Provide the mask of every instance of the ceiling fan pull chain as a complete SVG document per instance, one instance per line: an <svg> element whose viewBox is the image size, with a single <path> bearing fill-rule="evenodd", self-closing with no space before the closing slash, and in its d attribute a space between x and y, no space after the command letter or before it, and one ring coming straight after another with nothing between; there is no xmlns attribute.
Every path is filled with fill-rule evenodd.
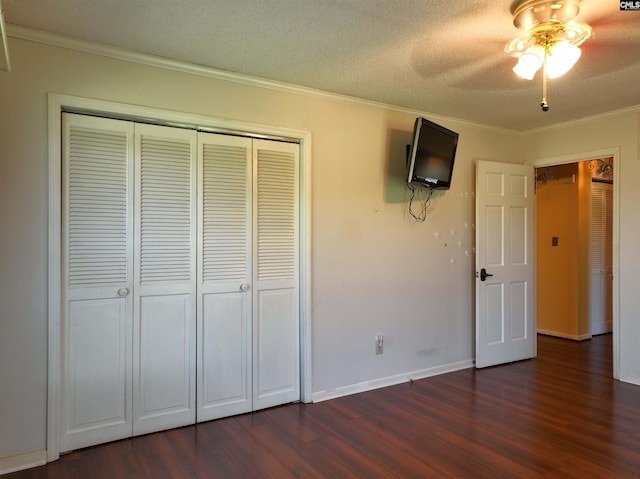
<svg viewBox="0 0 640 479"><path fill-rule="evenodd" d="M540 105L543 112L549 111L549 105L547 99L547 82L548 78L547 73L547 56L546 53L543 60L543 64L542 93L542 100Z"/></svg>

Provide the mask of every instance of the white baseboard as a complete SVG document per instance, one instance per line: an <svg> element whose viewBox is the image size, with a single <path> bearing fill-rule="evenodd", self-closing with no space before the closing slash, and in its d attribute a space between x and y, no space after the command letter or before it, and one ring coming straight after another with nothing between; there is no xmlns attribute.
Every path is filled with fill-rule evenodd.
<svg viewBox="0 0 640 479"><path fill-rule="evenodd" d="M640 378L638 377L632 377L621 374L619 378L618 379L623 382L635 385L640 386Z"/></svg>
<svg viewBox="0 0 640 479"><path fill-rule="evenodd" d="M4 458L0 458L0 475L6 474L46 464L46 459L47 457L46 450L40 450L24 454Z"/></svg>
<svg viewBox="0 0 640 479"><path fill-rule="evenodd" d="M537 329L537 333L540 334L551 336L579 341L593 338L591 334L577 335L568 334L549 330Z"/></svg>
<svg viewBox="0 0 640 479"><path fill-rule="evenodd" d="M435 367L400 374L349 385L317 392L312 393L312 400L314 403L328 400L363 392L420 379L473 367L473 359L463 361Z"/></svg>
<svg viewBox="0 0 640 479"><path fill-rule="evenodd" d="M609 333L613 331L612 321L608 321L608 322L596 324L596 325L591 324L591 332L592 336Z"/></svg>

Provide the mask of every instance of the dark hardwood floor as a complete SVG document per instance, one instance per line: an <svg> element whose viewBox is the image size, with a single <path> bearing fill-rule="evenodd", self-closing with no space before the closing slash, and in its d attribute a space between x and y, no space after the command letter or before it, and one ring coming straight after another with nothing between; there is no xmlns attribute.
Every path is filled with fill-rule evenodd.
<svg viewBox="0 0 640 479"><path fill-rule="evenodd" d="M316 404L294 404L94 447L64 455L60 460L45 466L7 475L7 479L115 478L545 478L615 478L640 477L640 387L612 380L611 335L605 335L580 343L549 337L538 337L539 358L481 370L469 369Z"/></svg>

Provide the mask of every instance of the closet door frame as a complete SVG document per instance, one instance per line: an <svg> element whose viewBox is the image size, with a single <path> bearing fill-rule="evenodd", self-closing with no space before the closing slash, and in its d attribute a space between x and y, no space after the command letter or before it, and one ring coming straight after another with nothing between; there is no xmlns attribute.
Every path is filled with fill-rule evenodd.
<svg viewBox="0 0 640 479"><path fill-rule="evenodd" d="M60 452L60 443L61 345L62 291L61 287L62 273L62 187L62 127L61 116L62 112L80 113L109 118L148 122L160 125L190 128L205 132L235 134L246 136L287 141L300 144L299 199L300 250L299 259L299 292L300 366L301 402L312 402L311 333L311 136L310 131L269 126L246 122L226 120L207 116L66 95L50 93L48 97L48 163L49 167L48 190L48 362L47 423L47 462L58 460Z"/></svg>

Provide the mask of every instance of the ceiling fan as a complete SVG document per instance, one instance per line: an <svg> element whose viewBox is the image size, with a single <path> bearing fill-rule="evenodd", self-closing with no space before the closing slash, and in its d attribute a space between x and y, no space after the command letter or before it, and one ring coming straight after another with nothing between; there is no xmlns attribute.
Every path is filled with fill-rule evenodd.
<svg viewBox="0 0 640 479"><path fill-rule="evenodd" d="M620 12L618 2L597 0L549 1L528 1L492 2L481 0L477 8L464 11L443 20L438 29L433 29L417 41L412 50L412 66L421 77L435 85L445 83L451 87L466 90L485 91L489 96L496 92L504 93L514 98L537 93L531 89L531 82L521 78L511 71L518 59L505 52L505 46L524 33L515 22L515 11L520 12L539 5L563 3L580 7L573 21L592 26L591 36L579 47L583 54L570 73L556 80L549 80L549 87L557 80L559 90L578 89L586 91L597 82L599 77L608 76L618 71L633 69L639 64L636 53L640 47L640 14L636 12ZM540 23L545 23L542 14L535 11L530 15ZM573 81L576 77L580 79L580 84ZM568 21L565 15L559 20Z"/></svg>
<svg viewBox="0 0 640 479"><path fill-rule="evenodd" d="M592 31L591 26L574 21L580 10L580 0L518 0L511 8L515 26L521 30L520 34L506 45L505 52L519 60L513 70L521 78L532 80L538 70L542 69L543 92L540 105L543 111L549 111L549 104L547 98L547 78L556 78L565 74L573 67L581 55L580 45L591 36Z"/></svg>

